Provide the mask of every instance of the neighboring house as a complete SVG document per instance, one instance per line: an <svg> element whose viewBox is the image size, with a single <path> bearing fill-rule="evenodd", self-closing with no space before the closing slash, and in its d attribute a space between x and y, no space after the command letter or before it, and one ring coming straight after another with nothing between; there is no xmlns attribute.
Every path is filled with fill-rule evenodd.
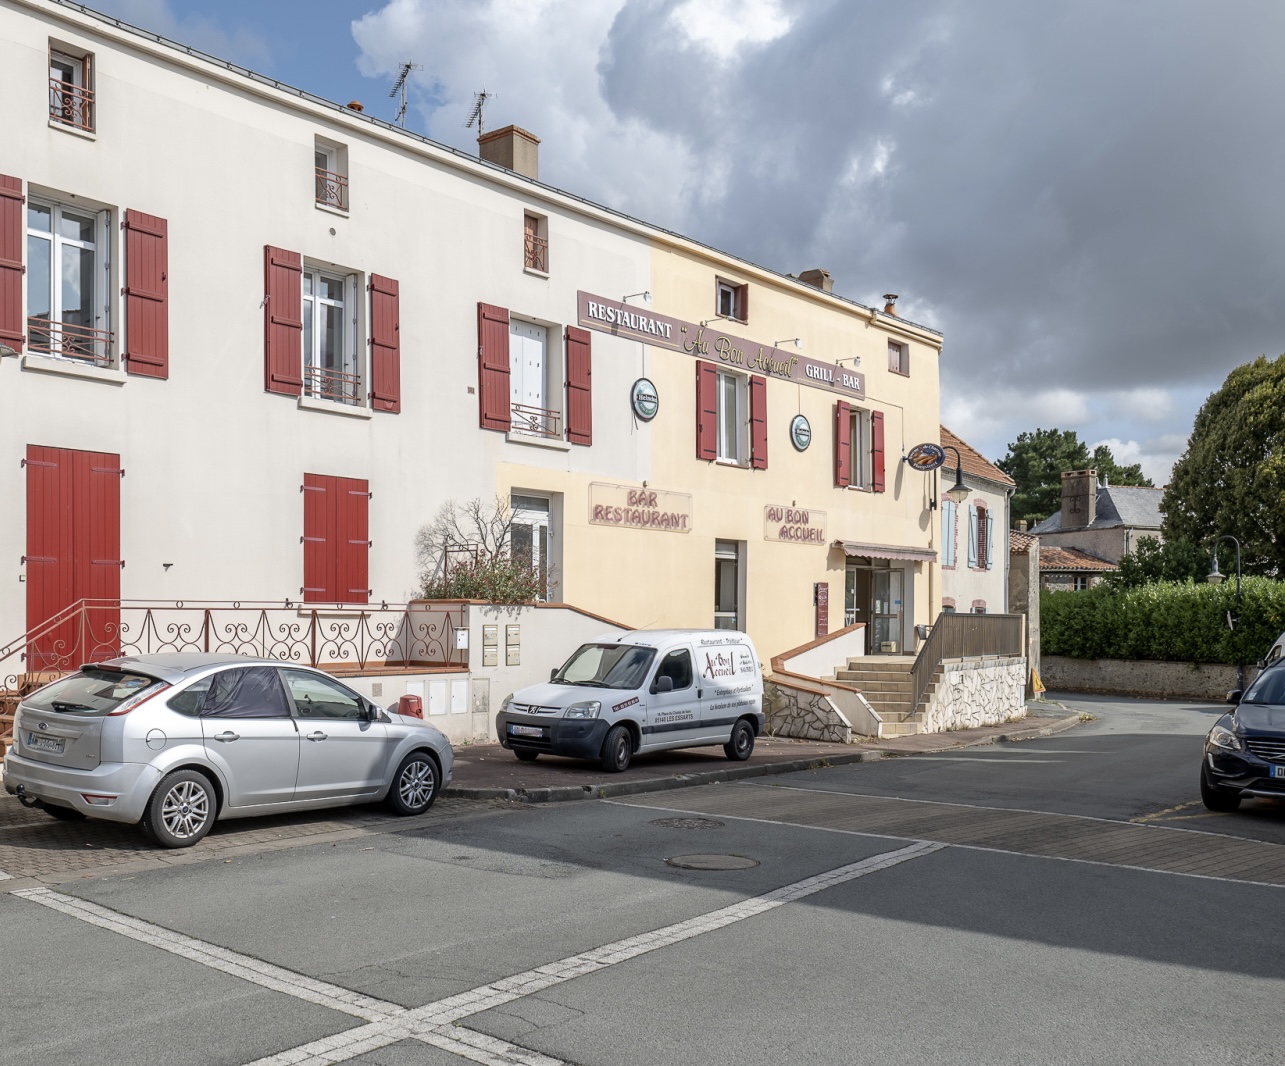
<svg viewBox="0 0 1285 1066"><path fill-rule="evenodd" d="M1062 473L1062 498L1060 511L1037 524L1030 532L1039 537L1044 547L1074 548L1110 563L1116 563L1125 555L1132 553L1140 536L1161 537L1160 503L1164 489L1156 488L1099 484L1097 470L1089 469Z"/></svg>
<svg viewBox="0 0 1285 1066"><path fill-rule="evenodd" d="M941 496L939 502L941 527L942 603L944 611L980 613L1008 613L1009 518L1011 497L1015 484L1010 477L946 427L941 426L941 443L947 450L947 460L940 473ZM950 499L945 492L955 483L957 466L962 468L964 485L970 490L968 497L958 502Z"/></svg>
<svg viewBox="0 0 1285 1066"><path fill-rule="evenodd" d="M1026 615L1027 655L1029 669L1037 673L1040 669L1040 624L1041 552L1040 539L1020 529L1009 531L1010 558L1008 587L1009 591L1008 610L1013 613Z"/></svg>
<svg viewBox="0 0 1285 1066"><path fill-rule="evenodd" d="M1040 588L1052 591L1083 591L1100 583L1107 574L1116 572L1118 568L1116 564L1075 548L1062 548L1041 544L1039 551Z"/></svg>

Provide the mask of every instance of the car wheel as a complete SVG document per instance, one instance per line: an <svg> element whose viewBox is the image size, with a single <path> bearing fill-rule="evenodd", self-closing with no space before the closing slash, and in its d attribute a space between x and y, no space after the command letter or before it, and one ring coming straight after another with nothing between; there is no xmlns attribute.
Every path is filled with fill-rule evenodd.
<svg viewBox="0 0 1285 1066"><path fill-rule="evenodd" d="M538 758L539 752L527 749L516 748L512 750L518 760L526 762L533 762Z"/></svg>
<svg viewBox="0 0 1285 1066"><path fill-rule="evenodd" d="M167 848L181 848L193 846L209 832L217 814L217 798L210 780L202 773L192 770L178 770L164 777L148 802L141 824L145 833L157 843Z"/></svg>
<svg viewBox="0 0 1285 1066"><path fill-rule="evenodd" d="M748 759L753 750L755 739L753 729L746 720L741 719L734 725L729 740L724 746L724 751L728 758L734 761L743 761Z"/></svg>
<svg viewBox="0 0 1285 1066"><path fill-rule="evenodd" d="M601 760L602 768L608 772L617 773L625 771L629 766L633 751L632 737L627 727L623 725L616 725L609 730L605 739Z"/></svg>
<svg viewBox="0 0 1285 1066"><path fill-rule="evenodd" d="M435 759L425 751L415 751L404 757L394 775L387 799L388 806L396 813L403 816L417 815L427 810L433 803L439 788L440 776Z"/></svg>
<svg viewBox="0 0 1285 1066"><path fill-rule="evenodd" d="M51 804L42 803L41 806L44 811L52 817L61 821L78 821L86 819L87 816L83 813L72 808Z"/></svg>
<svg viewBox="0 0 1285 1066"><path fill-rule="evenodd" d="M1208 780L1207 771L1202 768L1201 774L1200 787L1201 798L1205 807L1211 811L1220 812L1234 812L1240 807L1241 799L1239 792L1220 788L1212 785Z"/></svg>

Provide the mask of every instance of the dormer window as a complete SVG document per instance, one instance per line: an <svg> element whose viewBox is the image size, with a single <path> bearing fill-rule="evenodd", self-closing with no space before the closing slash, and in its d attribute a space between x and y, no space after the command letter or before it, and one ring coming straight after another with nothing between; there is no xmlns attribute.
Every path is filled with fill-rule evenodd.
<svg viewBox="0 0 1285 1066"><path fill-rule="evenodd" d="M75 55L51 48L49 64L49 116L51 121L87 132L94 132L94 97L91 78L93 57L89 54Z"/></svg>

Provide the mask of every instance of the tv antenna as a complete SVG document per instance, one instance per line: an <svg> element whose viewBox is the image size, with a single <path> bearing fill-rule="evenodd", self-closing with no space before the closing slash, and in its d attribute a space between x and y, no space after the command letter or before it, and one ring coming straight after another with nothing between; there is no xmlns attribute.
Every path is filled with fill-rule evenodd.
<svg viewBox="0 0 1285 1066"><path fill-rule="evenodd" d="M401 128L405 129L405 116L407 108L406 91L406 83L411 72L422 70L422 65L407 61L401 64L398 76L388 94L389 98L396 98L400 93L400 104L395 121Z"/></svg>
<svg viewBox="0 0 1285 1066"><path fill-rule="evenodd" d="M476 122L479 140L484 133L484 110L488 101L497 97L498 93L488 92L485 88L479 92L474 93L474 101L472 109L468 118L464 124L465 128L471 128Z"/></svg>

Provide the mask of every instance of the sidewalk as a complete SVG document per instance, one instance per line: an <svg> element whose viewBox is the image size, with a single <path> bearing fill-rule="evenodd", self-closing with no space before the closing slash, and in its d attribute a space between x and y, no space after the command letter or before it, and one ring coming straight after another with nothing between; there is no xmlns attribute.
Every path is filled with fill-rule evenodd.
<svg viewBox="0 0 1285 1066"><path fill-rule="evenodd" d="M920 734L849 745L814 742L765 736L757 739L751 758L741 764L727 759L719 745L638 756L624 773L606 774L597 763L542 755L535 763L522 762L497 743L457 746L452 783L441 795L473 799L508 799L536 803L625 795L881 759L885 757L926 753L1028 739L1063 731L1080 723L1078 714L1066 715L1060 706L1053 704L1038 707L1046 716L1030 716L1021 722L938 734Z"/></svg>

